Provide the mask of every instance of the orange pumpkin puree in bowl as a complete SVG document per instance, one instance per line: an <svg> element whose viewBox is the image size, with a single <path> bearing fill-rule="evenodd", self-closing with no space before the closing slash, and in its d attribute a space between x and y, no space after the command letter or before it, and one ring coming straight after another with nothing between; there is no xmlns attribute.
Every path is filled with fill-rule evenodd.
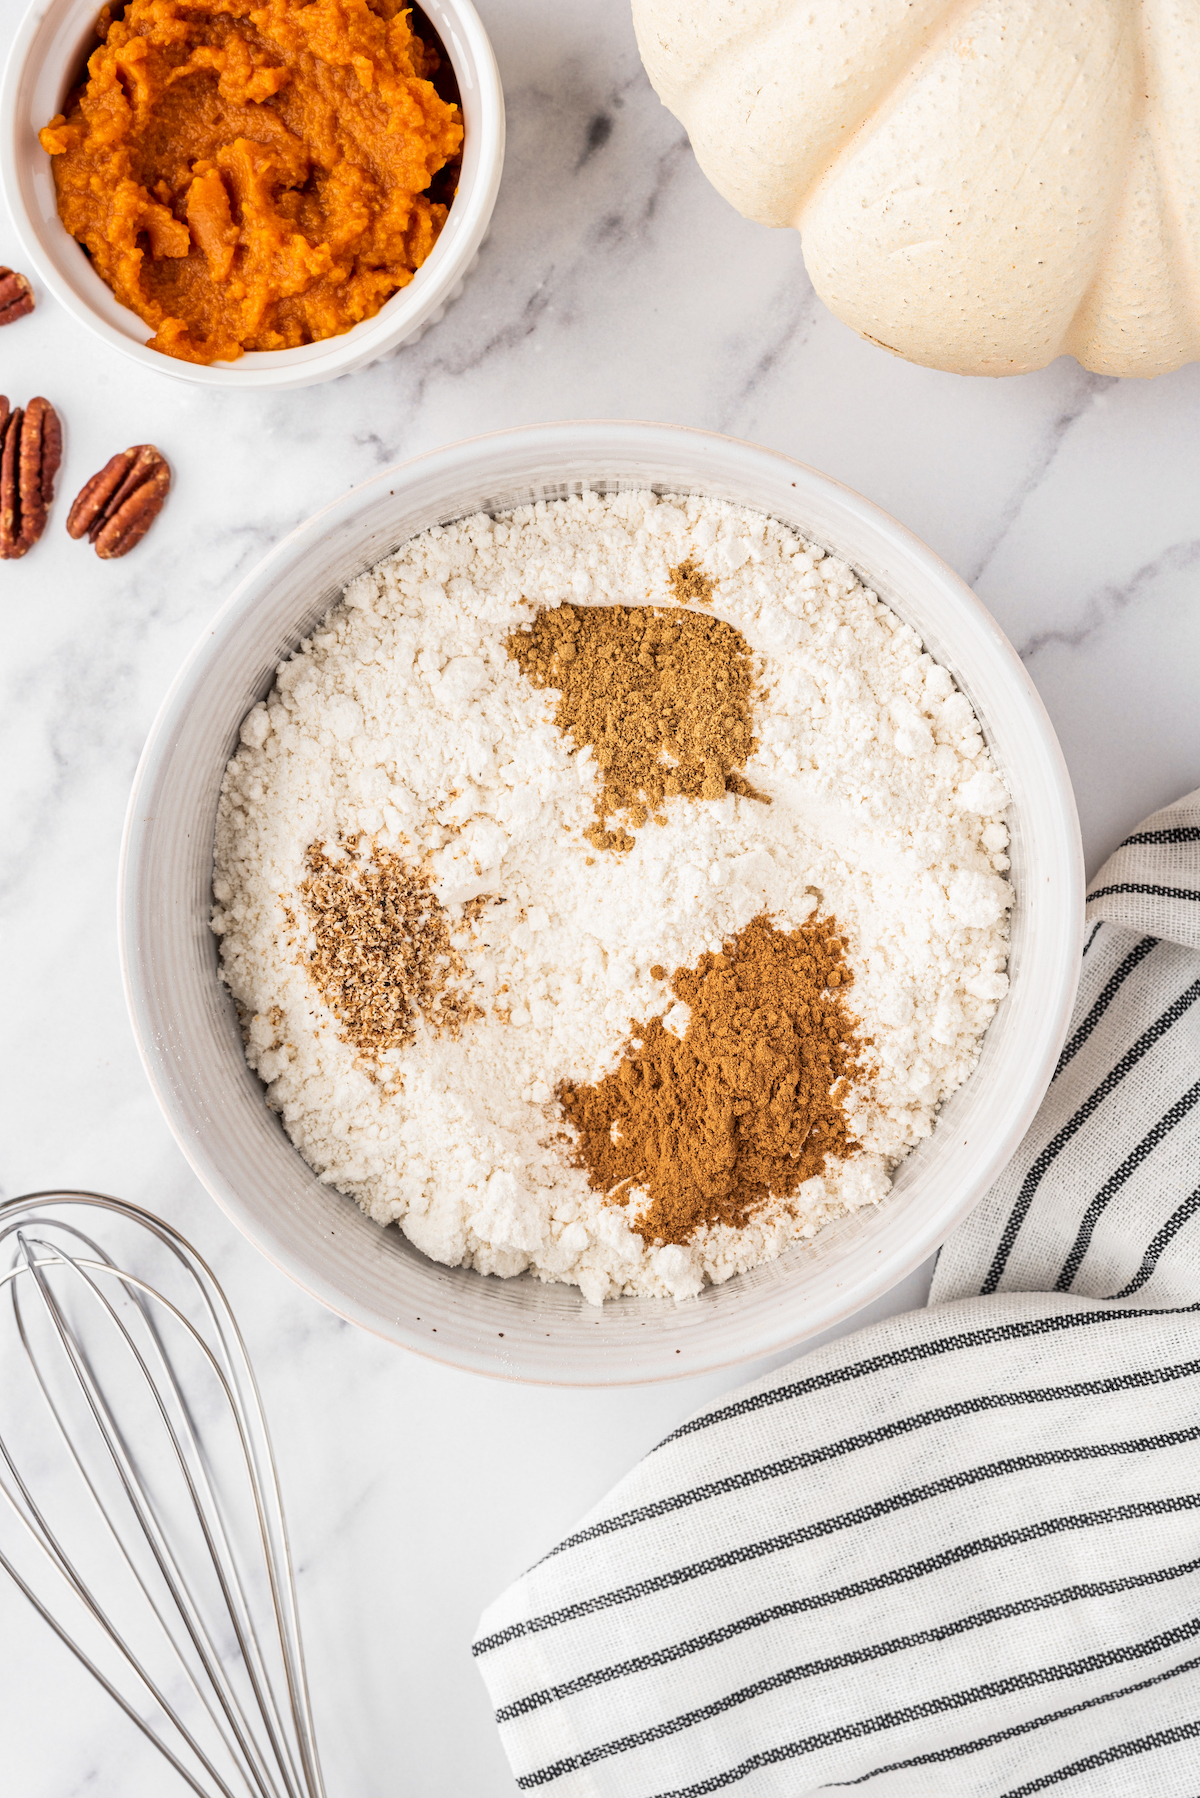
<svg viewBox="0 0 1200 1798"><path fill-rule="evenodd" d="M152 349L202 364L329 339L375 314L427 259L445 220L448 207L429 195L430 183L461 152L462 114L434 85L438 51L415 35L397 0L265 0L130 0L119 20L102 13L86 81L39 137L54 163L59 214L117 298L154 328Z"/></svg>

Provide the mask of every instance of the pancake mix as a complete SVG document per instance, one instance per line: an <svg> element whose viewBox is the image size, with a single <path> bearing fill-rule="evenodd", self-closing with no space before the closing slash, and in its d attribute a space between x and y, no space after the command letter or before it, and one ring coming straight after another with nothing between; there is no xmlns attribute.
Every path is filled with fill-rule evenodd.
<svg viewBox="0 0 1200 1798"><path fill-rule="evenodd" d="M248 714L219 799L212 923L253 1066L294 1143L320 1176L443 1263L575 1283L593 1303L628 1293L688 1298L887 1195L893 1168L932 1128L939 1105L966 1079L1007 982L1008 798L967 700L910 629L839 561L764 515L697 496L589 493L424 531L351 585L317 632L280 665L271 695Z"/></svg>

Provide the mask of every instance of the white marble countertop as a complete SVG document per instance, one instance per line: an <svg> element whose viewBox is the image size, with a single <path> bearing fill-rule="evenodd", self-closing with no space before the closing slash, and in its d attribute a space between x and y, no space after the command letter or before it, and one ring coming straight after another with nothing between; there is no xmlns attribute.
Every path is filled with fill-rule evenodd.
<svg viewBox="0 0 1200 1798"><path fill-rule="evenodd" d="M480 0L507 90L510 152L491 237L463 297L417 347L335 384L272 398L215 395L132 368L42 297L36 314L0 334L0 387L17 403L44 392L63 412L68 442L55 516L37 553L0 571L5 953L2 1194L70 1185L111 1191L168 1215L213 1263L243 1321L281 1453L330 1798L514 1793L468 1648L478 1611L675 1422L739 1373L644 1390L581 1393L499 1386L408 1356L344 1325L290 1285L237 1236L188 1171L150 1096L127 1025L117 963L114 882L125 797L150 719L176 666L238 577L286 531L339 491L389 463L458 437L543 418L627 416L712 427L789 452L857 488L907 523L971 582L1025 658L1058 730L1076 787L1090 871L1140 817L1200 780L1196 692L1200 660L1200 365L1144 384L1090 376L1068 359L1019 380L965 379L912 367L859 339L825 312L807 284L798 237L746 224L710 189L642 74L625 5L597 0ZM0 1722L4 1789L27 1798L164 1798L182 1787L4 1583L0 1588ZM62 531L66 501L115 449L155 440L175 466L175 491L155 532L129 560L104 565ZM7 218L0 215L0 262L21 263ZM878 1309L921 1302L921 1274ZM19 0L2 0L0 15L12 31Z"/></svg>

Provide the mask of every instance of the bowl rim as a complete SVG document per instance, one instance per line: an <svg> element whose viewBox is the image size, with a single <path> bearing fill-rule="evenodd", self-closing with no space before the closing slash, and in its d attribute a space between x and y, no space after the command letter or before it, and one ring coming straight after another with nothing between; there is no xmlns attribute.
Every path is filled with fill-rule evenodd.
<svg viewBox="0 0 1200 1798"><path fill-rule="evenodd" d="M713 1372L788 1349L837 1325L894 1287L926 1259L982 1197L1025 1135L1049 1084L1069 1023L1078 980L1084 928L1084 862L1074 795L1062 750L1042 700L1011 644L967 584L905 525L845 484L782 453L716 432L640 421L580 420L517 427L466 438L392 465L338 496L281 539L235 587L187 655L158 708L135 773L122 838L118 876L118 936L122 980L137 1050L163 1114L194 1173L243 1234L282 1272L345 1320L446 1365L533 1384L584 1386L649 1383ZM839 1289L802 1321L764 1326L756 1342L674 1368L663 1365L650 1372L598 1370L589 1377L518 1372L503 1353L447 1345L382 1316L306 1264L224 1179L189 1129L169 1079L168 1056L154 1043L147 982L136 950L138 865L146 837L141 798L169 751L173 723L187 710L189 689L220 648L221 637L269 593L274 575L306 543L312 543L359 513L368 494L443 469L446 479L495 445L537 444L545 452L579 453L594 444L598 469L616 434L665 452L680 437L787 471L796 489L829 493L887 534L931 579L973 612L1024 691L1029 721L1036 730L1063 835L1056 841L1058 886L1056 900L1057 953L1050 963L1049 1019L1038 1054L1018 1072L1022 1098L957 1199L913 1230L902 1253L837 1284Z"/></svg>
<svg viewBox="0 0 1200 1798"><path fill-rule="evenodd" d="M437 243L411 283L391 297L377 313L333 338L287 350L248 352L235 363L193 364L147 348L151 330L134 312L119 304L85 261L79 285L68 278L41 238L41 225L27 201L26 186L33 176L22 153L23 122L19 101L42 32L58 14L96 13L96 0L32 0L13 38L0 83L0 183L29 269L71 316L112 347L157 374L207 387L280 391L318 384L376 361L440 318L471 270L490 225L503 170L506 125L503 91L493 47L472 0L423 0L423 9L437 30L463 92L463 114L474 113L460 187ZM69 54L59 30L47 31L35 71ZM94 282L99 290L94 305L83 290ZM72 243L56 215L52 226Z"/></svg>

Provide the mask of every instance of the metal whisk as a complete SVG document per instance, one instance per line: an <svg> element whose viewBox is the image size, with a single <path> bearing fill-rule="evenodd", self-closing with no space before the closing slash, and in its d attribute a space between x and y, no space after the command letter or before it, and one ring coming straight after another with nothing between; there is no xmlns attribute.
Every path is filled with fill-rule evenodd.
<svg viewBox="0 0 1200 1798"><path fill-rule="evenodd" d="M286 1527L270 1436L242 1338L225 1297L207 1265L170 1226L132 1205L100 1194L45 1192L0 1204L0 1494L0 1562L42 1617L201 1798L324 1798L306 1679Z"/></svg>

